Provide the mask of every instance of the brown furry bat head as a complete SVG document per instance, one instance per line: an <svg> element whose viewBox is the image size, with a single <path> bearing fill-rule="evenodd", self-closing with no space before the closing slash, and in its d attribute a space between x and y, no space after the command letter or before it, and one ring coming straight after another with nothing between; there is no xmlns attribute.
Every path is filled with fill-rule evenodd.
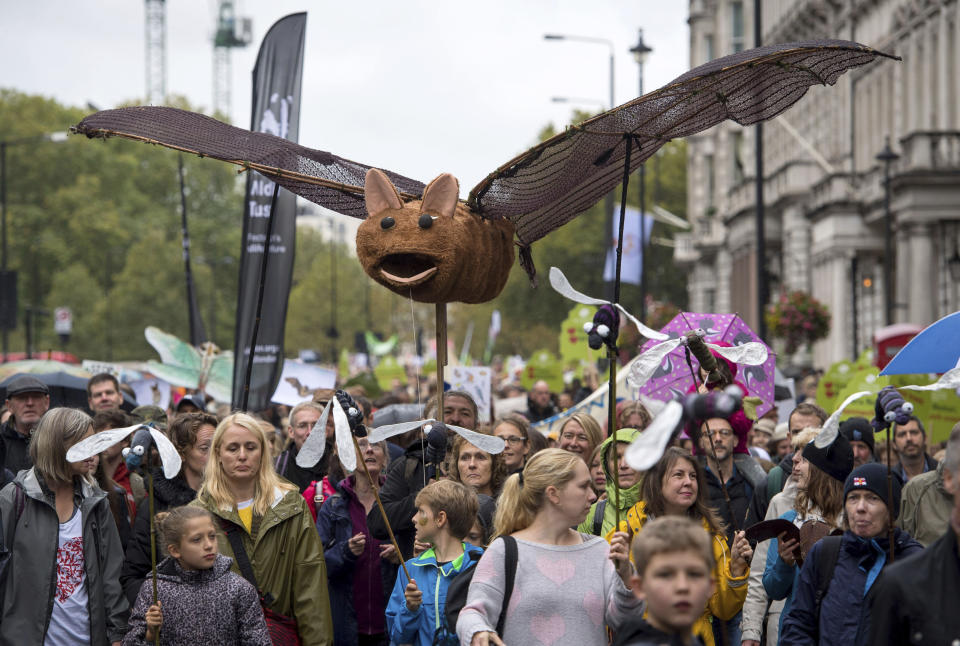
<svg viewBox="0 0 960 646"><path fill-rule="evenodd" d="M365 199L368 217L359 227L356 239L358 257L367 275L399 295L408 296L419 302L438 303L457 301L468 303L486 302L497 296L503 288L513 263L513 225L507 220L490 221L479 217L458 200L459 185L455 177L443 173L426 186L422 199L403 203L387 176L377 169L369 169L365 182Z"/></svg>

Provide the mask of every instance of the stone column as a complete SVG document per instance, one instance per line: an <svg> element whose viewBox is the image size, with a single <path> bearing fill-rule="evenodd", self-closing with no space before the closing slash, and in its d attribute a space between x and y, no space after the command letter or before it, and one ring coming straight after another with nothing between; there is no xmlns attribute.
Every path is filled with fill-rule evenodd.
<svg viewBox="0 0 960 646"><path fill-rule="evenodd" d="M937 256L933 238L934 228L926 223L913 223L908 227L909 243L909 257L908 261L909 273L909 291L900 297L910 306L905 317L907 321L924 326L934 322L937 306L936 302L937 294Z"/></svg>
<svg viewBox="0 0 960 646"><path fill-rule="evenodd" d="M950 62L948 56L951 35L948 29L947 10L946 6L942 6L937 20L938 36L937 67L938 73L936 82L939 88L938 93L938 104L937 108L938 120L936 127L940 130L949 130L949 124L951 79L948 73ZM960 70L954 70L955 75Z"/></svg>

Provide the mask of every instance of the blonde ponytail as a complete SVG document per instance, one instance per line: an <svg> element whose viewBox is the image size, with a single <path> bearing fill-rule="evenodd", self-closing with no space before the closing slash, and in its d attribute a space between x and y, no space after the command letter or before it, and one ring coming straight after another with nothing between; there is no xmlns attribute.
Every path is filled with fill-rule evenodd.
<svg viewBox="0 0 960 646"><path fill-rule="evenodd" d="M508 477L498 500L494 523L494 538L501 535L508 535L529 527L545 502L545 491L550 486L561 488L573 479L577 463L582 461L579 455L559 449L545 449L535 454L520 473L516 473Z"/></svg>

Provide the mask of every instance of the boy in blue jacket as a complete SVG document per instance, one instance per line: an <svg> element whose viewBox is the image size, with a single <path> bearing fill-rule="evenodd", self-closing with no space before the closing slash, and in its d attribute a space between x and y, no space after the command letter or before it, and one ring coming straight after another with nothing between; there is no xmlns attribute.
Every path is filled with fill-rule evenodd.
<svg viewBox="0 0 960 646"><path fill-rule="evenodd" d="M430 484L419 492L415 501L417 512L413 519L417 541L430 544L431 548L419 556L405 562L412 578L408 582L401 567L386 609L387 630L392 643L425 646L436 644L453 646L458 643L454 626L447 626L444 617L447 589L452 578L474 563L480 550L462 541L478 516L478 500L473 490L458 482L442 480Z"/></svg>

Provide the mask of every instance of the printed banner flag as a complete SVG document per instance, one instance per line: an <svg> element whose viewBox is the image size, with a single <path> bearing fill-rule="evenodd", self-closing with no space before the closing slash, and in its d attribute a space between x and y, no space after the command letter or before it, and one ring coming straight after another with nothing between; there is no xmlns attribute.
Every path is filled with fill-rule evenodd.
<svg viewBox="0 0 960 646"><path fill-rule="evenodd" d="M639 210L627 206L625 213L621 268L621 282L639 285L641 281L642 265L641 229L640 224L641 220ZM604 282L611 282L615 280L616 258L616 251L619 222L619 207L616 207L611 238L611 246L607 252L603 278ZM644 238L648 244L654 220L650 214L645 214L644 219Z"/></svg>
<svg viewBox="0 0 960 646"><path fill-rule="evenodd" d="M445 377L445 382L449 385L449 389L463 391L472 396L478 407L479 422L484 423L490 422L491 396L491 382L492 370L488 367L470 367L455 366L448 368L449 372Z"/></svg>
<svg viewBox="0 0 960 646"><path fill-rule="evenodd" d="M256 312L262 260L267 250L267 268L260 326L252 358L253 364L247 409L257 411L267 408L279 380L283 365L284 328L294 260L296 197L291 193L281 188L276 201L270 241L266 240L275 182L251 170L247 175L235 334L232 403L234 409L242 408L244 384ZM268 133L296 142L298 135L306 12L285 16L273 25L263 40L253 73L252 130Z"/></svg>

